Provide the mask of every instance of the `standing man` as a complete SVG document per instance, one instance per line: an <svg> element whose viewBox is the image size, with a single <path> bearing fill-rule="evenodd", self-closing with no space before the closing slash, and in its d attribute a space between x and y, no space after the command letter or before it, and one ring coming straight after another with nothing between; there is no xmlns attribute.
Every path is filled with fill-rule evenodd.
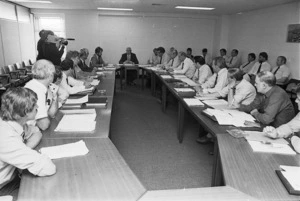
<svg viewBox="0 0 300 201"><path fill-rule="evenodd" d="M239 66L238 50L237 49L233 49L231 53L231 55L226 62L226 66L229 68L238 68Z"/></svg>
<svg viewBox="0 0 300 201"><path fill-rule="evenodd" d="M136 56L136 54L132 53L132 51L131 47L127 47L126 49L126 53L122 54L120 61L119 59L119 64L130 64L134 65L135 64L139 64L139 62ZM133 82L136 78L136 75L135 70L128 70L127 84L132 85L137 85Z"/></svg>
<svg viewBox="0 0 300 201"><path fill-rule="evenodd" d="M37 113L35 117L35 121L30 122L29 124L36 125L42 130L46 130L50 125L50 118L54 118L58 110L58 100L57 95L58 87L52 84L55 72L55 67L50 61L44 60L39 60L33 65L32 69L33 79L28 82L24 87L33 90L37 95L37 107L38 105ZM48 93L47 95L48 87L51 85L50 89L52 93L52 100L47 101Z"/></svg>
<svg viewBox="0 0 300 201"><path fill-rule="evenodd" d="M286 64L286 57L282 56L279 56L277 59L276 63L276 67L273 67L272 72L275 75L276 79L276 84L284 89L285 89L288 83L291 78L291 74L289 69Z"/></svg>

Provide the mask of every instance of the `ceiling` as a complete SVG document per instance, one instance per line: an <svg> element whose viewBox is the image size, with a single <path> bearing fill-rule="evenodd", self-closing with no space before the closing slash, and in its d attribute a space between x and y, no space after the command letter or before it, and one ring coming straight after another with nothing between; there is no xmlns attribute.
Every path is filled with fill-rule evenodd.
<svg viewBox="0 0 300 201"><path fill-rule="evenodd" d="M49 0L53 2L51 4L29 3L17 3L29 8L57 9L91 9L96 10L97 7L112 7L133 8L134 12L141 12L145 13L149 12L154 13L169 13L192 14L197 14L220 15L233 14L270 7L278 5L293 2L300 0ZM178 5L183 6L194 6L209 7L213 7L216 9L211 11L189 10L183 10L173 8Z"/></svg>

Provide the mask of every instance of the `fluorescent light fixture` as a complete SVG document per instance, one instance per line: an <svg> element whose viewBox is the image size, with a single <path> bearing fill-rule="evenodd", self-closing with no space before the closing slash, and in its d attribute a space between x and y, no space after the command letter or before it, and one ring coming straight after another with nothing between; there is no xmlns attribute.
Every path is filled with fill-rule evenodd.
<svg viewBox="0 0 300 201"><path fill-rule="evenodd" d="M96 8L99 10L103 10L118 11L133 11L133 9L129 8L111 8L100 7Z"/></svg>
<svg viewBox="0 0 300 201"><path fill-rule="evenodd" d="M216 8L202 7L196 7L182 6L177 6L174 8L180 9L184 9L199 10L213 10Z"/></svg>
<svg viewBox="0 0 300 201"><path fill-rule="evenodd" d="M12 2L23 3L40 3L49 4L53 2L50 1L42 1L36 0L38 1L30 0L11 0Z"/></svg>

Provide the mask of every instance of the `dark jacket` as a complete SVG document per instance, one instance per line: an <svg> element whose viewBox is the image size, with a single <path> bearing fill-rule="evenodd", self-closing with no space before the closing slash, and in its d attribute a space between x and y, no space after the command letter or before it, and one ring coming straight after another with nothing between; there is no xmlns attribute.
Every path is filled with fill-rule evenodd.
<svg viewBox="0 0 300 201"><path fill-rule="evenodd" d="M139 64L139 62L135 54L133 53L131 53L131 61L135 63L135 64ZM127 53L123 53L125 54L122 54L122 56L119 62L119 64L123 64L127 59Z"/></svg>
<svg viewBox="0 0 300 201"><path fill-rule="evenodd" d="M92 72L93 70L93 68L91 67L89 67L86 65L87 64L81 61L83 60L79 59L78 66L82 71L87 72Z"/></svg>
<svg viewBox="0 0 300 201"><path fill-rule="evenodd" d="M61 61L61 58L64 52L64 48L66 47L62 46L62 47L59 51L58 48L57 48L55 43L44 43L44 55L45 59L50 61L55 65L60 65Z"/></svg>

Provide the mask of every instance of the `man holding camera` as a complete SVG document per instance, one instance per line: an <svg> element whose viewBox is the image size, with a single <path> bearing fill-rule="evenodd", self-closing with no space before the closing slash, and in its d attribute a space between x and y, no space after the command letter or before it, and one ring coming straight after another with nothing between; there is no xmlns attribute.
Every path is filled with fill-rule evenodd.
<svg viewBox="0 0 300 201"><path fill-rule="evenodd" d="M67 41L66 41L61 38L59 38L55 35L48 35L44 45L44 55L45 59L50 61L55 65L60 65L61 61L61 58L64 52L65 46L66 44L67 46Z"/></svg>

